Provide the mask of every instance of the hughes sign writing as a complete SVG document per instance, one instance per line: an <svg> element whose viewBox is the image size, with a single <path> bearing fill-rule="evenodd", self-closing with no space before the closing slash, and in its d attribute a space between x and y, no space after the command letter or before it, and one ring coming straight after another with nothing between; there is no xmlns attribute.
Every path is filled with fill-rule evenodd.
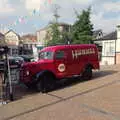
<svg viewBox="0 0 120 120"><path fill-rule="evenodd" d="M73 58L77 58L79 56L84 55L95 54L95 49L93 48L89 48L91 49L86 49L76 50L72 50L72 56Z"/></svg>

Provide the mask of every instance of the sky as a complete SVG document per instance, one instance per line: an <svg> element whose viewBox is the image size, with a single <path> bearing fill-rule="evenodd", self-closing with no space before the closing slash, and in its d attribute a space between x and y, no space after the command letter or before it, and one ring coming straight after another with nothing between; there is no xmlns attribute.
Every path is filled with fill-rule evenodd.
<svg viewBox="0 0 120 120"><path fill-rule="evenodd" d="M31 33L37 33L35 32L45 27L49 22L53 20L53 16L54 6L57 5L59 6L58 13L60 17L58 20L60 22L71 24L73 24L74 23L76 19L75 10L81 13L81 12L83 9L87 9L90 5L91 7L91 18L90 18L95 30L102 29L102 30L104 33L108 33L116 30L116 26L120 24L120 0L0 0L0 30L11 29L15 31L17 33L21 35Z"/></svg>

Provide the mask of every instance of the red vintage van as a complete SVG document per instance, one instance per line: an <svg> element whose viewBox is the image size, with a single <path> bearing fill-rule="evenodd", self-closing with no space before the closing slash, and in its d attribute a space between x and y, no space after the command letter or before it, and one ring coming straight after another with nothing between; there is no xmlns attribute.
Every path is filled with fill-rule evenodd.
<svg viewBox="0 0 120 120"><path fill-rule="evenodd" d="M98 51L96 46L93 44L82 44L78 45L67 45L53 46L47 47L41 50L39 54L39 60L36 62L25 63L21 68L20 76L20 80L26 85L29 87L34 86L40 91L42 92L46 92L50 87L54 85L55 81L60 80L64 78L68 78L76 76L82 76L82 78L87 80L92 78L92 69L99 69Z"/></svg>

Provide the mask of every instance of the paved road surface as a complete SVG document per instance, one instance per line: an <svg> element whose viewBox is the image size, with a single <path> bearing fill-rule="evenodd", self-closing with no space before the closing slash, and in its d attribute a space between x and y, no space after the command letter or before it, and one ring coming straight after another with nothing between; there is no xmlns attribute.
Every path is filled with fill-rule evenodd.
<svg viewBox="0 0 120 120"><path fill-rule="evenodd" d="M28 90L24 87L18 87L16 91L15 92L15 99L17 100L6 105L0 106L0 120L53 120L120 120L120 69L120 65L115 65L117 66L106 66L102 67L100 71L94 72L93 80L82 82L78 82L78 80L75 82L71 82L59 85L58 84L58 89L55 90L46 94L37 93L34 91L30 91Z"/></svg>

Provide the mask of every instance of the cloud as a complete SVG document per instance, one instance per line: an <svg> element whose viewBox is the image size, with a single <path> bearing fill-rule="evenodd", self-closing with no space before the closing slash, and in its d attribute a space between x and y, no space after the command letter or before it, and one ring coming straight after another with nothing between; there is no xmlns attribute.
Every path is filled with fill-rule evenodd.
<svg viewBox="0 0 120 120"><path fill-rule="evenodd" d="M9 3L8 0L0 0L0 14L4 14L3 15L12 13L13 11L14 13L14 10Z"/></svg>
<svg viewBox="0 0 120 120"><path fill-rule="evenodd" d="M83 5L91 3L93 0L70 0L79 4L81 4Z"/></svg>
<svg viewBox="0 0 120 120"><path fill-rule="evenodd" d="M103 7L105 11L110 12L120 12L120 2L119 1L117 2L110 2L104 3Z"/></svg>
<svg viewBox="0 0 120 120"><path fill-rule="evenodd" d="M52 3L50 4L49 5L48 0L26 0L26 8L28 11L31 10L35 9L40 11L40 21L46 21L46 23L52 20L53 20L53 14L54 4L58 4L60 7L59 11L58 9L58 13L60 16L59 21L73 24L75 20L76 16L75 15L74 9L75 9L79 12L81 12L81 10L88 8L89 5L91 5L93 10L92 9L91 20L94 25L94 28L97 29L103 29L103 31L107 32L111 31L115 29L117 24L119 24L119 16L116 20L116 17L111 19L107 18L104 17L105 13L106 13L111 10L115 10L115 8L116 6L118 11L120 9L116 3L116 1L113 5L113 3L108 1L108 2L97 0L64 0L51 0ZM99 8L98 6L99 3Z"/></svg>
<svg viewBox="0 0 120 120"><path fill-rule="evenodd" d="M116 19L116 18L109 19L105 19L104 16L103 18L104 12L100 12L99 14L92 14L91 16L91 20L94 25L94 28L97 29L101 29L105 32L107 33L115 30L117 25L120 24L120 17Z"/></svg>
<svg viewBox="0 0 120 120"><path fill-rule="evenodd" d="M51 4L49 1L50 0L33 0L29 1L31 0L26 0L25 3L26 8L29 13L33 12L35 9L38 15L39 13L40 18L39 16L40 22L44 22L43 21L47 23L50 22L53 18L53 0L51 0Z"/></svg>
<svg viewBox="0 0 120 120"><path fill-rule="evenodd" d="M94 28L97 29L103 29L103 31L108 32L113 30L116 29L116 24L117 26L120 22L120 18L119 15L116 14L120 12L120 2L119 0L115 0L117 2L113 2L114 0L51 0L51 2L48 0L0 0L0 12L1 18L3 17L1 20L4 24L4 16L6 16L6 22L8 22L8 23L12 21L14 22L19 16L28 16L27 21L28 26L26 30L26 31L28 30L29 32L30 28L29 29L30 24L28 23L35 24L36 24L37 28L43 26L43 27L49 23L53 18L54 5L57 4L61 7L60 8L58 11L59 16L60 14L60 18L58 19L60 22L64 22L72 24L75 22L76 18L75 11L73 10L78 10L76 11L80 12L84 9L88 8L91 4L92 9L91 18L92 23L94 24ZM36 15L32 15L31 17L30 13L34 11L32 10L37 10L37 11L40 15L41 16ZM9 14L10 16L10 13L12 18L13 16L16 18L10 19ZM17 27L17 29L22 29L23 31L22 25L21 28ZM31 32L33 30L32 28Z"/></svg>
<svg viewBox="0 0 120 120"><path fill-rule="evenodd" d="M47 5L46 6L46 1L48 2L48 0L31 0L26 0L26 8L29 10L35 9L39 9L40 11L41 16L40 20L43 21L43 20L47 22L48 22L53 19L53 5L56 4L60 5L60 10L59 8L58 13L60 16L59 21L73 24L75 20L76 16L75 15L74 9L75 9L79 12L81 12L81 10L86 9L90 4L92 7L92 9L91 20L94 25L94 28L97 29L101 29L105 32L109 32L115 30L117 25L120 23L120 17L113 17L110 14L110 12L112 12L111 14L114 14L114 12L119 12L120 10L120 2L113 2L109 0L104 0L106 1L100 0L51 0L52 4L47 3ZM99 4L99 8L98 6ZM111 17L109 17L110 15Z"/></svg>
<svg viewBox="0 0 120 120"><path fill-rule="evenodd" d="M67 0L57 0L55 1L53 0L53 2L61 4L67 3L70 4L74 4L72 3L77 4L84 5L92 3L94 0L69 0L71 1Z"/></svg>
<svg viewBox="0 0 120 120"><path fill-rule="evenodd" d="M37 10L41 9L39 8L44 5L46 1L47 0L26 0L25 3L26 9L31 10L35 9Z"/></svg>
<svg viewBox="0 0 120 120"><path fill-rule="evenodd" d="M101 0L101 3L100 1L94 2L93 7L92 5L92 9L91 20L94 25L94 28L97 29L101 29L105 32L107 33L112 31L116 30L116 26L120 24L120 15L119 17L120 9L120 3L119 1L113 2L111 1L113 0L109 0L103 1ZM98 8L98 4L99 2L99 6Z"/></svg>
<svg viewBox="0 0 120 120"><path fill-rule="evenodd" d="M68 15L69 14L69 16L71 12L72 14L74 10L74 8L78 8L79 9L83 7L83 9L86 5L90 5L88 4L90 3L94 0L69 0L71 1L67 0L51 0L51 4L49 1L50 0L26 0L25 3L26 8L29 12L30 11L35 9L40 11L41 13L42 14L47 14L47 15L52 13L54 8L54 4L58 4L60 7L59 11L61 15L62 13L63 17L67 17ZM42 16L45 16L44 18L49 18L47 17L44 15ZM69 12L68 11L69 9Z"/></svg>

